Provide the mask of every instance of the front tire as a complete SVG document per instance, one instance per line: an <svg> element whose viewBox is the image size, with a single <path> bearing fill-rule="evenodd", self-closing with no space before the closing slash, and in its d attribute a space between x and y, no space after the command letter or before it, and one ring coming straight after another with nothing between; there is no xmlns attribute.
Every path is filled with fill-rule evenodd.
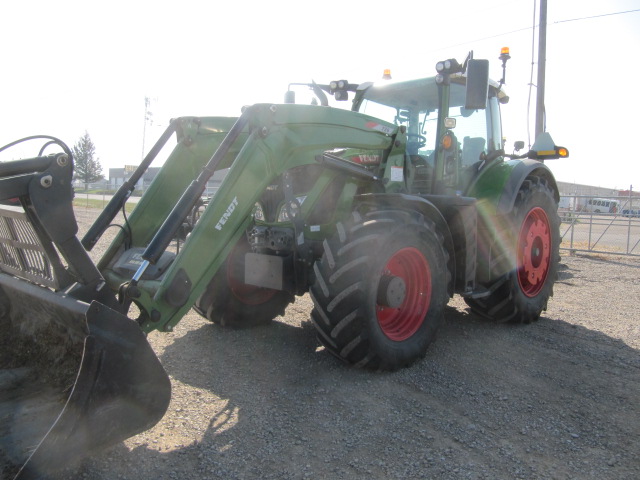
<svg viewBox="0 0 640 480"><path fill-rule="evenodd" d="M288 304L294 300L294 296L287 292L244 284L244 274L245 254L252 250L244 235L214 276L207 287L204 294L197 300L193 308L197 313L211 321L224 327L243 328L269 324L276 316L283 315Z"/></svg>
<svg viewBox="0 0 640 480"><path fill-rule="evenodd" d="M548 299L552 296L558 268L560 236L559 231L560 220L557 211L558 206L553 194L545 179L532 175L524 181L518 193L513 211L507 219L506 228L489 240L485 238L484 242L492 243L491 276L488 288L490 295L477 299L465 298L466 302L474 313L501 322L529 323L537 320L547 307Z"/></svg>
<svg viewBox="0 0 640 480"><path fill-rule="evenodd" d="M315 281L310 290L314 305L311 317L318 332L318 337L327 350L345 362L360 367L384 370L392 370L409 365L424 355L443 319L444 308L448 299L447 289L450 277L447 267L447 257L442 244L442 235L436 232L434 224L418 214L394 211L375 210L361 216L355 211L353 220L337 224L337 234L330 240L324 242L324 254L314 267Z"/></svg>

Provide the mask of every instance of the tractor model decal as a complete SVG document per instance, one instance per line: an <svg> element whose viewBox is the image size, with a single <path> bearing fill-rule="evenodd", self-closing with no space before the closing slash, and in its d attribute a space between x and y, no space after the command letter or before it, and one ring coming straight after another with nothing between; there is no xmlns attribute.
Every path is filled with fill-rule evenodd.
<svg viewBox="0 0 640 480"><path fill-rule="evenodd" d="M394 129L391 127L386 126L379 124L375 122L368 122L366 125L367 128L374 130L390 135L393 133Z"/></svg>
<svg viewBox="0 0 640 480"><path fill-rule="evenodd" d="M379 165L381 161L381 155L371 154L359 154L351 157L350 159L352 162L364 165Z"/></svg>

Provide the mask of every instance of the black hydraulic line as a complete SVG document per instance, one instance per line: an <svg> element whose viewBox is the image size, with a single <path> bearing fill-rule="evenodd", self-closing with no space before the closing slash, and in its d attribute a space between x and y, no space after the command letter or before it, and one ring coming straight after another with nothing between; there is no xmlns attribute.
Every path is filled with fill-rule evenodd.
<svg viewBox="0 0 640 480"><path fill-rule="evenodd" d="M47 135L33 135L16 140L10 143L0 147L0 152L4 151L8 149L21 143L24 143L32 140L45 139L52 141L42 146L41 153L49 144L54 143L61 147L66 154L72 157L72 153L66 144L59 139L55 137Z"/></svg>
<svg viewBox="0 0 640 480"><path fill-rule="evenodd" d="M164 146L171 136L176 130L178 120L173 119L167 128L129 179L122 184L93 224L84 236L82 240L83 247L88 251L92 249L113 220L131 194L135 189L136 184L144 174L152 162Z"/></svg>
<svg viewBox="0 0 640 480"><path fill-rule="evenodd" d="M40 156L32 158L5 162L0 162L0 177L4 177L27 174L29 173L42 172L48 169L52 162L56 160L61 154L54 156Z"/></svg>
<svg viewBox="0 0 640 480"><path fill-rule="evenodd" d="M211 176L215 173L217 167L227 154L230 148L244 129L248 122L251 108L247 108L237 120L201 172L196 180L192 181L183 194L180 199L143 253L142 258L150 263L155 264L172 240L186 217L201 197Z"/></svg>
<svg viewBox="0 0 640 480"><path fill-rule="evenodd" d="M44 154L44 152L48 146L53 145L59 145L59 142L55 140L51 140L47 142L46 142L41 148L38 154L40 156Z"/></svg>
<svg viewBox="0 0 640 480"><path fill-rule="evenodd" d="M331 168L339 170L350 175L351 176L366 180L375 181L381 180L376 175L366 169L350 163L343 158L332 155L325 152L324 154L315 156L315 160L322 165Z"/></svg>

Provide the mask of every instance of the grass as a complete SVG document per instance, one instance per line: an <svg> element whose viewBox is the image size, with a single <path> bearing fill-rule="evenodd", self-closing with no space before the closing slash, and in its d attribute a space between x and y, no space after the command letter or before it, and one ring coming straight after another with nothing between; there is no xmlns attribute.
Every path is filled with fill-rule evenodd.
<svg viewBox="0 0 640 480"><path fill-rule="evenodd" d="M623 254L625 253L620 247L610 246L602 244L598 244L594 246L589 244L587 241L574 241L572 246L570 240L563 240L560 245L561 248L589 251L593 250L597 250L604 251L601 253Z"/></svg>
<svg viewBox="0 0 640 480"><path fill-rule="evenodd" d="M604 245L597 245L590 250L588 242L584 241L574 241L572 247L570 241L564 240L560 245L561 249L569 250L569 255L574 256L577 254L591 258L607 261L612 260L612 255L617 256L626 254L618 247L612 247Z"/></svg>
<svg viewBox="0 0 640 480"><path fill-rule="evenodd" d="M73 206L80 208L87 208L104 209L104 208L108 202L107 200L95 199L90 199L85 197L79 196L81 197L75 197L73 201ZM128 214L132 211L136 204L132 202L127 202L125 205L125 210Z"/></svg>
<svg viewBox="0 0 640 480"><path fill-rule="evenodd" d="M74 190L76 194L81 195L89 194L100 195L113 196L117 191L113 189L89 189L87 190L77 187ZM137 189L131 193L131 196L141 197L145 191Z"/></svg>

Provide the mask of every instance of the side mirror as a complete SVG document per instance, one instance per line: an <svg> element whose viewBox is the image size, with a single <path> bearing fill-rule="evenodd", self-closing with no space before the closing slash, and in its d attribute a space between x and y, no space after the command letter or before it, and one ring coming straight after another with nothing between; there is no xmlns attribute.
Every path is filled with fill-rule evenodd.
<svg viewBox="0 0 640 480"><path fill-rule="evenodd" d="M287 104L295 104L295 91L289 90L286 93L285 91L284 103Z"/></svg>
<svg viewBox="0 0 640 480"><path fill-rule="evenodd" d="M466 93L465 108L470 110L485 109L487 103L489 80L489 61L485 59L469 59L467 66L467 74Z"/></svg>
<svg viewBox="0 0 640 480"><path fill-rule="evenodd" d="M514 144L514 149L515 151L519 151L523 149L525 145L525 142L523 141L516 141Z"/></svg>

